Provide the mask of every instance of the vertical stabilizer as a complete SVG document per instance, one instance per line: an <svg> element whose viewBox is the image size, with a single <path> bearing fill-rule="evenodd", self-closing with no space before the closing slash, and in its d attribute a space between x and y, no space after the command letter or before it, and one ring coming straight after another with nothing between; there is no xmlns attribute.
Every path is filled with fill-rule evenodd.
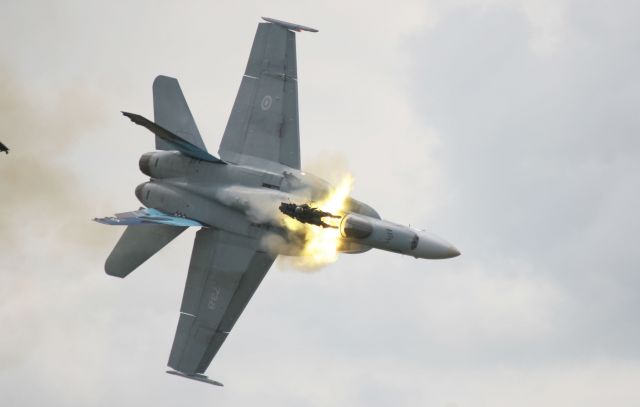
<svg viewBox="0 0 640 407"><path fill-rule="evenodd" d="M153 83L154 120L156 124L166 129L205 151L207 151L193 117L190 111L177 79L161 75L156 77ZM165 141L156 136L156 149L161 150L174 150L175 148Z"/></svg>

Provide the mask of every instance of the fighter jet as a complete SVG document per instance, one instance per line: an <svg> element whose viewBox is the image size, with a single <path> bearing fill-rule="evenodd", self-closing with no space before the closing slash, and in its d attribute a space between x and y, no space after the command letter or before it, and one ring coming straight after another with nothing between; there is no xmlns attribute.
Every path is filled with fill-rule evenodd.
<svg viewBox="0 0 640 407"><path fill-rule="evenodd" d="M8 155L9 149L8 147L1 142L0 143L0 153L3 152Z"/></svg>
<svg viewBox="0 0 640 407"><path fill-rule="evenodd" d="M220 386L204 374L263 278L278 255L300 255L304 240L283 224L283 216L278 210L283 202L318 202L331 191L331 184L301 170L295 32L318 30L296 24L265 18L265 22L258 25L248 61L217 155L208 151L176 79L165 76L156 77L153 84L154 122L137 114L122 112L127 118L155 133L155 151L143 154L138 162L141 172L151 178L135 188L135 195L145 208L96 220L103 223L127 227L106 261L105 270L108 275L124 278L189 227L197 227L175 336L168 360L169 373ZM371 206L349 197L342 214L313 213L309 206L302 209L303 214L312 214L316 217L339 216L339 237L343 252L360 253L375 248L424 259L443 259L458 256L459 252L453 245L431 233L383 220ZM268 244L275 239L284 244Z"/></svg>
<svg viewBox="0 0 640 407"><path fill-rule="evenodd" d="M334 215L329 212L324 211L306 204L298 205L294 203L288 203L282 202L279 207L279 210L286 215L301 222L318 226L325 228L339 228L336 226L325 223L322 219L327 217L340 219L341 215Z"/></svg>

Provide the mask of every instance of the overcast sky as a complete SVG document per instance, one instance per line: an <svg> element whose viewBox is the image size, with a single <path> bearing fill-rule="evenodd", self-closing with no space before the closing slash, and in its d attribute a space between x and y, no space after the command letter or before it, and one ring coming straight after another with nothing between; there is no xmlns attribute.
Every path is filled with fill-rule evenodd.
<svg viewBox="0 0 640 407"><path fill-rule="evenodd" d="M274 2L68 1L47 2L3 0L0 7L0 138L12 151L0 159L0 402L8 406L218 405L259 406L636 406L640 404L640 251L637 246L640 229L640 4L633 1L522 1L478 0L379 2ZM320 29L297 37L303 168L331 178L336 167L354 174L354 196L375 207L384 218L429 229L451 241L463 252L461 257L444 261L417 260L380 251L341 256L338 262L310 274L279 263L270 272L207 372L227 386L218 388L164 374L175 330L194 232L187 232L123 281L104 275L103 263L122 230L95 224L89 219L139 207L133 189L146 178L137 169L138 156L153 149L153 137L121 116L120 109L152 116L151 83L158 73L178 77L207 146L216 151L244 69L259 17L265 15Z"/></svg>

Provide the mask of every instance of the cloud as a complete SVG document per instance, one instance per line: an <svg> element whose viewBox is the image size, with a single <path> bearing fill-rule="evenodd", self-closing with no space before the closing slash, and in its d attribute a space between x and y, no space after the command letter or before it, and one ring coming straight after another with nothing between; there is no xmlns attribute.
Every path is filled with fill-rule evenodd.
<svg viewBox="0 0 640 407"><path fill-rule="evenodd" d="M560 26L564 36L554 53L539 53L529 17L518 7L506 5L484 8L462 8L450 14L412 43L421 53L416 54L414 72L424 79L413 93L426 121L433 124L446 147L442 149L445 180L441 194L448 197L448 212L453 214L446 226L463 237L459 245L466 256L482 259L486 269L503 275L504 271L494 260L501 257L523 263L547 278L567 297L555 311L557 337L547 341L545 358L587 358L602 355L611 358L637 358L640 333L632 310L640 306L640 299L636 294L640 281L633 268L640 260L632 242L639 225L633 209L640 205L640 192L638 179L640 148L636 135L640 129L640 120L632 111L638 104L638 76L631 71L640 61L633 49L640 32L626 16L636 7L620 2L603 10L594 4L569 2Z"/></svg>

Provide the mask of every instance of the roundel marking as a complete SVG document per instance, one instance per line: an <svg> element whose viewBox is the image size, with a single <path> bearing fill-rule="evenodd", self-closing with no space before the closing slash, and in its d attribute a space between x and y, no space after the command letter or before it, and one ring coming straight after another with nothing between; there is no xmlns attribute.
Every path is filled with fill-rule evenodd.
<svg viewBox="0 0 640 407"><path fill-rule="evenodd" d="M265 95L267 96L264 96L260 104L262 110L265 111L269 110L272 104L272 97L269 95Z"/></svg>

